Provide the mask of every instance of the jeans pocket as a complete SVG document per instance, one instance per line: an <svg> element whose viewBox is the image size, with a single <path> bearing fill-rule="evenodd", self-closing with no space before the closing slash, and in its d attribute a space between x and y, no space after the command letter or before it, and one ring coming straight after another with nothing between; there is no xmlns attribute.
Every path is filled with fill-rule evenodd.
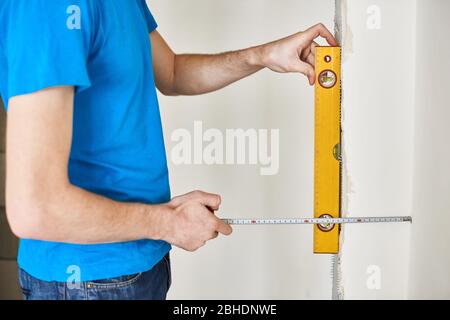
<svg viewBox="0 0 450 320"><path fill-rule="evenodd" d="M139 273L135 274L105 279L86 282L87 288L103 289L120 288L126 287L131 285L138 281L142 275L144 273Z"/></svg>

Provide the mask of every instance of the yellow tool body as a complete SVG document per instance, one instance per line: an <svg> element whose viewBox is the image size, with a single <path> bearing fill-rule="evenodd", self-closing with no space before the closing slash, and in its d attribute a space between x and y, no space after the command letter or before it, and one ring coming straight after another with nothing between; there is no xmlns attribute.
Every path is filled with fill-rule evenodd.
<svg viewBox="0 0 450 320"><path fill-rule="evenodd" d="M341 73L341 51L339 47L317 47L315 66L316 73L315 96L315 133L314 144L315 148L314 161L314 218L340 218L340 201L341 171L340 154L341 132L341 83L340 79ZM336 254L339 250L339 225L314 225L314 254Z"/></svg>

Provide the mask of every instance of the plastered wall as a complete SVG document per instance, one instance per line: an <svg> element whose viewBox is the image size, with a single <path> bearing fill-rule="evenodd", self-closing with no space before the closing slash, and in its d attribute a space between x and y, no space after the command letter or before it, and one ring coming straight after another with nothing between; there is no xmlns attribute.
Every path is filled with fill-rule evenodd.
<svg viewBox="0 0 450 320"><path fill-rule="evenodd" d="M447 32L450 26L447 16L450 11L450 2L443 0L417 0L373 1L350 0L337 2L340 33L342 37L344 52L343 75L343 114L345 178L343 200L346 216L413 215L413 223L404 225L345 226L343 234L344 242L342 253L342 286L346 299L361 299L450 298L450 255L448 250L450 218L450 152L448 146L450 111L445 76L450 70L450 47L447 40Z"/></svg>
<svg viewBox="0 0 450 320"><path fill-rule="evenodd" d="M416 29L416 14L415 1L407 0L384 1L380 0L350 0L337 2L337 6L343 50L343 84L342 107L343 145L344 155L343 216L406 216L412 214L412 196L414 153L414 109ZM343 230L342 262L341 266L343 291L345 299L380 299L403 298L407 297L411 224L406 224L346 225Z"/></svg>
<svg viewBox="0 0 450 320"><path fill-rule="evenodd" d="M417 6L416 86L415 133L413 208L414 222L412 229L410 241L411 246L409 264L408 298L421 299L450 299L450 253L449 249L450 239L449 229L450 225L450 152L449 146L450 130L450 105L448 93L448 82L445 75L450 72L450 45L448 41L450 2L445 0L418 0Z"/></svg>

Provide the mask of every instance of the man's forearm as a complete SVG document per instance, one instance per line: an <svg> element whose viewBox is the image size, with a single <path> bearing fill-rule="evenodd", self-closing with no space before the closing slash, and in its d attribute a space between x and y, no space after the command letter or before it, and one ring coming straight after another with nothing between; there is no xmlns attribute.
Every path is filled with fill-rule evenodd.
<svg viewBox="0 0 450 320"><path fill-rule="evenodd" d="M195 95L202 94L218 90L227 86L232 83L244 78L260 70L264 67L262 63L262 47L254 47L242 50L211 55L193 54L184 54L175 56L174 69L174 78L173 83L174 93L178 95Z"/></svg>
<svg viewBox="0 0 450 320"><path fill-rule="evenodd" d="M146 239L160 240L165 232L164 221L171 209L165 205L149 205L134 203L125 203L114 201L76 187L72 185L58 188L57 193L49 194L45 197L40 196L39 198L27 197L28 203L11 203L9 210L24 210L21 221L17 221L19 236L40 240L81 244L92 244L118 242Z"/></svg>
<svg viewBox="0 0 450 320"><path fill-rule="evenodd" d="M153 48L154 67L157 85L161 92L168 95L196 95L211 92L222 88L232 83L248 76L266 67L273 71L281 73L288 73L292 72L304 74L308 79L311 86L315 81L315 48L319 45L313 41L320 36L326 39L329 45L335 46L339 45L323 24L317 24L309 29L275 41L258 46L236 51L212 55L189 54L175 55L157 31L151 33Z"/></svg>

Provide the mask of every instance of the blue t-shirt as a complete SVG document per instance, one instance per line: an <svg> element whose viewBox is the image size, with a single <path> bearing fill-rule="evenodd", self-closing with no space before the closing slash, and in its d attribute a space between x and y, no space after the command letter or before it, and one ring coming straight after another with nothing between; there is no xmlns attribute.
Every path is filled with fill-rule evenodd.
<svg viewBox="0 0 450 320"><path fill-rule="evenodd" d="M8 101L11 97L34 92L52 86L70 85L75 87L72 145L68 170L71 183L81 188L117 201L154 204L170 201L170 193L163 135L152 65L151 44L148 34L158 27L144 0L0 0L0 93L7 109ZM21 239L18 260L19 266L36 278L47 281L66 281L74 270L80 270L82 281L95 280L148 271L168 253L170 245L163 241L144 240L112 244L86 245L59 243Z"/></svg>

